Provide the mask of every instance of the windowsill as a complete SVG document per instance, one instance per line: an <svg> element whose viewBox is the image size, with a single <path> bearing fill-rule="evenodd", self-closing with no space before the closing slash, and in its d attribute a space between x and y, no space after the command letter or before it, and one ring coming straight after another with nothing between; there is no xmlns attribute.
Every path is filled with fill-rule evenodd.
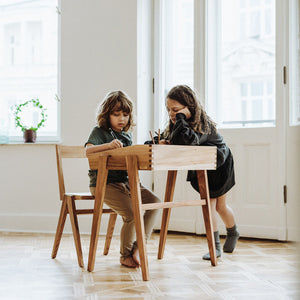
<svg viewBox="0 0 300 300"><path fill-rule="evenodd" d="M12 136L8 139L6 140L2 138L2 140L0 135L0 145L19 145L28 144L32 145L36 144L41 145L49 145L61 144L61 140L60 137L52 136L46 137L42 136L38 137L37 138L35 143L25 143L23 139L23 137L16 136Z"/></svg>
<svg viewBox="0 0 300 300"><path fill-rule="evenodd" d="M17 141L13 142L11 142L4 144L0 144L0 146L18 145L52 145L61 144L61 142L59 141L38 141L34 143L28 143Z"/></svg>

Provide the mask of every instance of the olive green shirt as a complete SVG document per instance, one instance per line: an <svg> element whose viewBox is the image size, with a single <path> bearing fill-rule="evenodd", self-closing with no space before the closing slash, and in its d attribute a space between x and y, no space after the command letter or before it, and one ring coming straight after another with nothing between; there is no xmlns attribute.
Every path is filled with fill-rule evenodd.
<svg viewBox="0 0 300 300"><path fill-rule="evenodd" d="M108 143L117 138L119 140L123 143L123 147L126 147L132 145L132 137L130 133L124 132L118 132L111 129L107 130L97 126L93 128L85 145L89 143L95 145L99 145L103 144ZM123 182L124 184L128 179L127 171L121 170L109 170L107 179L107 183ZM97 175L97 170L89 170L90 183L89 186L92 187L96 187Z"/></svg>

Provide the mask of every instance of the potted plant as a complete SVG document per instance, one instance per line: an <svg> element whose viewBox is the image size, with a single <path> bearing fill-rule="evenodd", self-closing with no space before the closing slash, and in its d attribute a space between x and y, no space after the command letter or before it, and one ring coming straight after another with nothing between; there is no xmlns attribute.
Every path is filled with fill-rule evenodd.
<svg viewBox="0 0 300 300"><path fill-rule="evenodd" d="M18 105L15 105L15 112L14 110L15 118L15 123L16 127L20 127L23 132L23 136L25 144L26 143L30 143L28 142L35 143L36 141L36 132L40 127L44 126L44 124L47 119L46 108L45 109L41 103L40 103L39 99L32 99ZM30 108L31 106L31 111L33 110L39 112L39 120L38 118L37 124L34 124L26 125L23 119L26 119L26 115L24 115L24 111L23 110ZM28 115L28 110L27 112L27 117Z"/></svg>

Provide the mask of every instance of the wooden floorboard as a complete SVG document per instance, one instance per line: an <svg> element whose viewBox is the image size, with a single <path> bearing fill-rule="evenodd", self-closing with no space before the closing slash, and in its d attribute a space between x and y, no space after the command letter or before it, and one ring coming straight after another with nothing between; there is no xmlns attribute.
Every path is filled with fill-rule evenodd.
<svg viewBox="0 0 300 300"><path fill-rule="evenodd" d="M299 271L300 265L300 255L297 243L259 240L240 239L234 254L223 253L216 267L212 267L210 262L202 260L202 255L207 252L206 238L200 236L179 234L168 234L164 258L163 260L157 260L157 255L159 235L154 233L147 245L149 262L150 281L143 282L140 269L129 269L119 265L119 238L116 234L113 238L111 248L108 256L103 256L104 237L100 236L94 272L90 273L86 271L89 243L89 235L82 235L82 241L85 269L78 268L74 244L72 235L64 235L56 259L51 259L51 252L55 234L11 233L0 232L0 299L155 299L264 299L300 299ZM222 245L225 239L221 239Z"/></svg>

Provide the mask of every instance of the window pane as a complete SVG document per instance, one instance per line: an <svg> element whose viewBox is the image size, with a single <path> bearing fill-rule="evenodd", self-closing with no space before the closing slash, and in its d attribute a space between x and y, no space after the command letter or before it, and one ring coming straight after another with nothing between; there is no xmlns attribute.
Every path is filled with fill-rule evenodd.
<svg viewBox="0 0 300 300"><path fill-rule="evenodd" d="M265 33L266 35L270 35L272 32L272 26L271 21L272 19L271 15L272 13L271 9L269 9L265 11L265 17L264 15L265 21Z"/></svg>
<svg viewBox="0 0 300 300"><path fill-rule="evenodd" d="M246 83L241 83L240 86L241 97L246 97L247 95L247 88L248 88Z"/></svg>
<svg viewBox="0 0 300 300"><path fill-rule="evenodd" d="M259 12L252 12L250 18L250 37L257 38L255 37L259 37L261 31L260 20L260 16Z"/></svg>
<svg viewBox="0 0 300 300"><path fill-rule="evenodd" d="M218 47L217 56L214 60L214 66L208 65L208 69L211 74L208 78L208 87L216 87L218 91L215 101L211 96L215 94L208 89L208 112L217 122L220 127L242 127L275 126L275 120L275 78L275 0L267 1L243 0L221 0L220 5L220 14L214 17L218 17L216 33L213 29L216 20L208 20L208 56L213 55L213 47ZM214 74L211 70L215 70ZM213 58L208 60L213 61Z"/></svg>
<svg viewBox="0 0 300 300"><path fill-rule="evenodd" d="M13 140L21 139L22 135L21 129L15 127L13 110L15 104L20 104L32 99L39 99L41 103L47 110L48 119L45 123L45 127L38 128L38 136L41 140L45 137L57 137L57 133L58 129L57 124L57 114L58 104L56 100L57 88L57 71L58 26L56 8L57 4L57 0L34 0L30 1L20 0L14 0L6 1L0 0L0 125L6 130ZM39 111L29 110L24 114L24 123L30 127L39 120L40 116Z"/></svg>
<svg viewBox="0 0 300 300"><path fill-rule="evenodd" d="M180 84L187 84L193 88L193 80L194 34L194 0L165 0L164 2L163 15L163 34L164 38L163 43L164 60L163 65L165 77L164 78L165 82L164 87L164 95L174 86Z"/></svg>
<svg viewBox="0 0 300 300"><path fill-rule="evenodd" d="M263 94L263 83L261 80L260 82L254 81L255 82L251 82L251 95L254 96L262 96Z"/></svg>
<svg viewBox="0 0 300 300"><path fill-rule="evenodd" d="M263 107L262 103L263 104L261 99L256 99L258 100L254 100L252 104L252 119L255 120L261 120L263 117L262 113Z"/></svg>

